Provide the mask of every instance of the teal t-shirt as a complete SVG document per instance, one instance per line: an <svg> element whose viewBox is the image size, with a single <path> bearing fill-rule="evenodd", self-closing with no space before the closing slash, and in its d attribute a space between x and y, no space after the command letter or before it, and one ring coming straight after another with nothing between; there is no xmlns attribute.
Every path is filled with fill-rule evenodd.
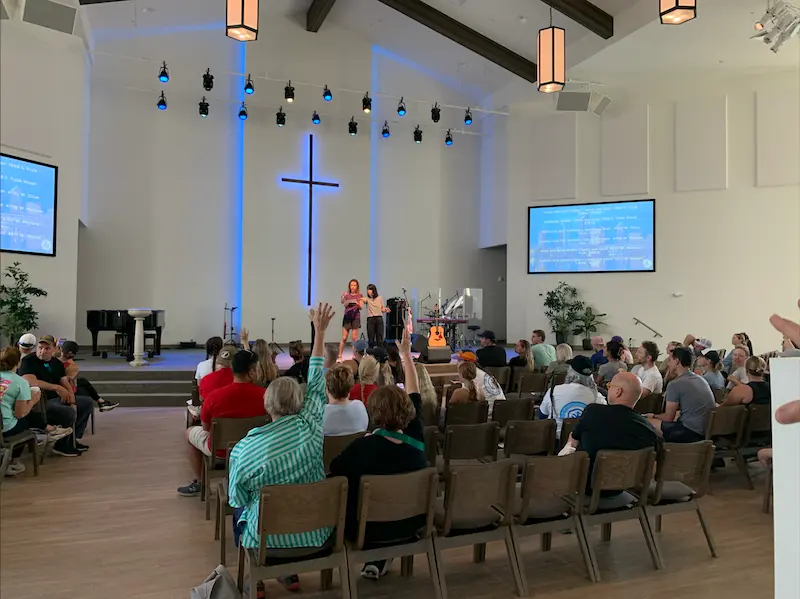
<svg viewBox="0 0 800 599"><path fill-rule="evenodd" d="M5 432L16 426L18 421L15 415L15 405L17 401L29 401L31 398L31 391L28 382L14 372L8 371L0 371L0 411L2 414L2 431Z"/></svg>
<svg viewBox="0 0 800 599"><path fill-rule="evenodd" d="M540 368L547 368L552 362L556 361L556 352L554 346L546 343L539 344L533 345L531 348L534 359L535 367Z"/></svg>

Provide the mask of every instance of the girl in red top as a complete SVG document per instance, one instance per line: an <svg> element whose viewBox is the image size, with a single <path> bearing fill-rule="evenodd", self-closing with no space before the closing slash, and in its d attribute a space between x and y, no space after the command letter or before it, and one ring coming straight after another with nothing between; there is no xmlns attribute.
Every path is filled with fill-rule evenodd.
<svg viewBox="0 0 800 599"><path fill-rule="evenodd" d="M367 355L360 361L358 370L359 376L359 383L354 386L351 390L349 398L352 400L359 400L366 405L369 397L375 389L381 386L393 386L395 382L392 376L390 367L386 361L380 363L373 355Z"/></svg>
<svg viewBox="0 0 800 599"><path fill-rule="evenodd" d="M233 383L233 373L231 369L232 360L237 351L237 347L233 345L226 345L220 351L214 359L212 363L213 372L203 377L200 382L199 387L199 392L201 399L205 399L213 391Z"/></svg>
<svg viewBox="0 0 800 599"><path fill-rule="evenodd" d="M355 342L358 338L358 333L361 323L360 311L363 306L364 298L360 291L360 286L357 279L350 279L348 287L348 291L341 294L341 302L345 307L342 325L342 337L339 348L339 360L342 360L343 350L349 334L352 330L352 341Z"/></svg>

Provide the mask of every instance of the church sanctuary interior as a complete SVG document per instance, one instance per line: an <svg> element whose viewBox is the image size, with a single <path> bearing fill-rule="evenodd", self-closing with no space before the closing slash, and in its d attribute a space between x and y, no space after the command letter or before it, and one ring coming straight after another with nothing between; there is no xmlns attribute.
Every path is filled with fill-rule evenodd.
<svg viewBox="0 0 800 599"><path fill-rule="evenodd" d="M310 598L799 599L800 587L800 0L0 0L0 596L4 599L253 599L299 595Z"/></svg>

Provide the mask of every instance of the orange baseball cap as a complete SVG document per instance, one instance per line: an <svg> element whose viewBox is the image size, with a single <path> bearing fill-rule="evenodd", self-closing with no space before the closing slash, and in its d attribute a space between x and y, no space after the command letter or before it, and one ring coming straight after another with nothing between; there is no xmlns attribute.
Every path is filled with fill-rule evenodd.
<svg viewBox="0 0 800 599"><path fill-rule="evenodd" d="M477 357L475 353L471 351L460 351L457 355L460 360L467 362L477 362Z"/></svg>

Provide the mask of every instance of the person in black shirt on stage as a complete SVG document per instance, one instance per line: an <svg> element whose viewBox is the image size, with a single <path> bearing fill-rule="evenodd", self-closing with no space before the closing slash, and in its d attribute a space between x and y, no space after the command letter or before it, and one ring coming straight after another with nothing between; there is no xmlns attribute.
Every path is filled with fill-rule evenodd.
<svg viewBox="0 0 800 599"><path fill-rule="evenodd" d="M482 368L489 367L502 367L507 365L507 356L504 348L497 345L494 331L486 330L479 335L481 346L476 352L478 363Z"/></svg>
<svg viewBox="0 0 800 599"><path fill-rule="evenodd" d="M423 411L416 370L411 353L410 333L404 329L402 342L397 342L403 366L405 381L405 391L393 385L380 387L370 395L369 410L373 424L378 427L372 434L352 442L331 464L331 476L344 476L348 478L348 497L345 533L349 539L355 540L358 526L357 509L361 476L367 475L383 475L400 474L424 469L428 466L423 437ZM394 522L371 523L367 525L365 540L371 543L410 538L425 525L425 516L421 515ZM377 580L387 572L390 563L387 559L365 564L362 570L362 576Z"/></svg>

